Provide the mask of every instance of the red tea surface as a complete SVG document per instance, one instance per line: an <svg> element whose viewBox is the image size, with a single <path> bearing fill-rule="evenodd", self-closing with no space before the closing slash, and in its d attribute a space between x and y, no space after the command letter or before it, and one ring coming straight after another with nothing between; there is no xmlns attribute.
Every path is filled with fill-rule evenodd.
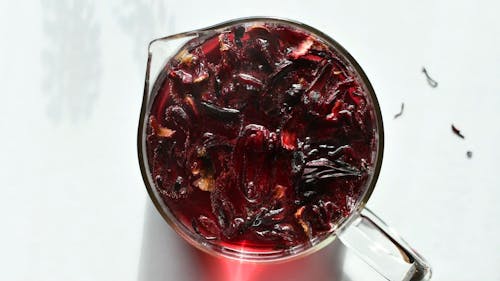
<svg viewBox="0 0 500 281"><path fill-rule="evenodd" d="M156 95L149 115L147 133L147 147L148 159L155 186L171 213L195 235L223 246L261 250L285 249L294 246L305 245L315 238L323 237L334 229L337 223L351 213L366 190L372 175L377 142L373 105L353 68L327 44L308 32L280 24L237 25L228 30L189 43L168 62L156 82Z"/></svg>

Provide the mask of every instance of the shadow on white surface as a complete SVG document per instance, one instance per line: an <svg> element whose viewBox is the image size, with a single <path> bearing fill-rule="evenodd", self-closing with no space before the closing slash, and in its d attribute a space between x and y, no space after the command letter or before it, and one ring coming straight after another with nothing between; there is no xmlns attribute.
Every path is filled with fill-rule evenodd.
<svg viewBox="0 0 500 281"><path fill-rule="evenodd" d="M172 34L175 29L175 20L174 16L171 12L172 6L166 5L165 1L153 0L123 0L115 2L114 10L116 11L116 16L117 24L126 36L131 39L130 44L133 49L133 56L137 64L141 66L140 70L142 75L143 68L142 67L147 59L147 47L150 41L156 38Z"/></svg>
<svg viewBox="0 0 500 281"><path fill-rule="evenodd" d="M198 250L191 246L176 234L161 217L149 200L145 209L145 220L141 254L138 273L138 281L165 281L169 280L186 281L196 280L213 281L254 281L267 280L305 281L313 280L318 281L327 280L331 281L339 280L350 281L344 275L342 270L344 262L345 249L342 244L336 241L319 252L298 260L276 264L257 264L245 263L213 257Z"/></svg>
<svg viewBox="0 0 500 281"><path fill-rule="evenodd" d="M89 1L64 1L42 0L42 22L44 42L46 42L41 51L41 64L43 73L42 90L47 96L46 112L51 121L58 123L67 117L73 121L85 120L89 117L99 94L102 73L101 56L101 27L94 3Z"/></svg>

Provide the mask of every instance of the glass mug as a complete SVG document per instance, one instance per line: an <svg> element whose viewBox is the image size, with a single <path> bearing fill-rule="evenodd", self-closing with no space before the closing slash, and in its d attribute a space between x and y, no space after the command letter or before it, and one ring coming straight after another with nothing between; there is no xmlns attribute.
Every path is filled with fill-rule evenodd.
<svg viewBox="0 0 500 281"><path fill-rule="evenodd" d="M149 44L149 49L144 92L138 131L138 150L139 162L143 178L148 192L155 206L162 216L178 234L195 247L203 251L216 256L252 262L276 262L301 257L315 252L329 244L337 237L370 266L388 280L429 280L431 276L431 270L429 264L382 221L369 210L365 206L375 186L382 162L383 148L383 125L379 106L373 89L368 79L361 68L348 52L337 42L319 30L299 22L275 18L258 17L236 19L206 28L177 34L154 40ZM149 116L155 96L159 93L161 71L169 60L180 53L187 43L197 39L202 40L216 33L230 30L233 27L245 24L258 24L273 23L304 31L322 40L353 68L370 100L375 115L376 147L376 153L372 175L368 182L368 187L358 200L349 216L343 219L326 235L309 243L304 246L278 250L261 251L254 251L244 248L230 247L206 240L191 231L173 215L162 199L151 173L146 146Z"/></svg>

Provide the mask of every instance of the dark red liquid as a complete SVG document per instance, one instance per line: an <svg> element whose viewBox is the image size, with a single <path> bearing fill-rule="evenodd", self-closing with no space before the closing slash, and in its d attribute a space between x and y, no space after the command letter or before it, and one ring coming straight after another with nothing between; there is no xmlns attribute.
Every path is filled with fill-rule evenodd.
<svg viewBox="0 0 500 281"><path fill-rule="evenodd" d="M185 48L167 63L156 84L158 90L149 117L147 144L148 158L155 184L165 203L178 220L194 233L205 239L224 245L264 251L302 245L314 238L328 234L341 219L349 215L365 192L373 171L376 145L376 134L373 107L353 68L317 37L301 30L278 24L237 26L213 36L186 44Z"/></svg>

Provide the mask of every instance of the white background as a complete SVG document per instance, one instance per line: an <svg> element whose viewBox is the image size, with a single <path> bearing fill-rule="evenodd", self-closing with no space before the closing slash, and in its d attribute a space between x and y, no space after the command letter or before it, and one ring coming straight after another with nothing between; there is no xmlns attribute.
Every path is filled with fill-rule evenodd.
<svg viewBox="0 0 500 281"><path fill-rule="evenodd" d="M368 270L337 244L303 261L272 267L274 276L262 274L266 269L250 266L227 265L199 255L176 236L151 206L141 178L136 155L136 130L143 88L147 43L153 38L209 25L240 16L269 15L297 19L322 30L346 47L365 70L377 93L383 113L386 137L384 161L380 179L368 206L400 232L434 267L434 280L500 280L499 168L500 150L500 6L498 1L312 1L188 1L121 0L117 1L4 1L0 6L0 280L275 280L306 280L315 273L317 280L376 280L367 276ZM434 89L428 86L421 71L423 65L440 85ZM462 140L450 132L452 123L461 129L466 138ZM406 106L404 115L395 121L392 116L398 112L402 101ZM465 157L466 150L474 151L472 159Z"/></svg>

